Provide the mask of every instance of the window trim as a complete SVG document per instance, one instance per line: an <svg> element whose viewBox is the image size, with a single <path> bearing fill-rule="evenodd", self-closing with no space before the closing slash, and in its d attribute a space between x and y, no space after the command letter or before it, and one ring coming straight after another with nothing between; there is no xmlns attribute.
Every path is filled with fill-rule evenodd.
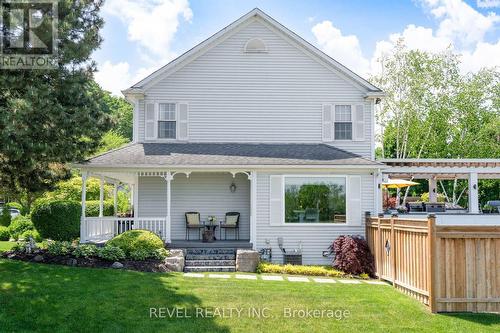
<svg viewBox="0 0 500 333"><path fill-rule="evenodd" d="M178 107L179 103L177 102L172 101L168 100L158 100L155 102L156 114L155 123L155 127L156 141L167 142L178 141L179 122L178 117ZM174 138L160 138L159 135L159 130L158 130L160 120L160 104L174 104L175 106L175 123L176 137ZM165 120L168 121L172 121L170 120Z"/></svg>
<svg viewBox="0 0 500 333"><path fill-rule="evenodd" d="M354 130L353 111L354 109L356 104L350 103L334 103L336 104L332 104L333 108L332 130L332 141L337 142L351 142L355 141L354 138ZM348 105L351 107L351 122L350 120L351 126L351 139L336 139L335 136L335 124L337 123L336 118L336 114L335 110L336 106L345 106ZM344 121L338 121L338 123L348 123L350 122Z"/></svg>
<svg viewBox="0 0 500 333"><path fill-rule="evenodd" d="M350 224L347 218L349 192L348 185L348 175L344 174L328 174L324 175L318 174L282 174L282 184L281 193L282 203L281 208L282 220L280 226L306 227L310 226L315 227L323 227L336 228L343 227L351 225ZM319 223L315 222L311 223L285 223L285 188L286 178L305 178L303 177L312 178L344 178L345 182L346 204L346 223Z"/></svg>

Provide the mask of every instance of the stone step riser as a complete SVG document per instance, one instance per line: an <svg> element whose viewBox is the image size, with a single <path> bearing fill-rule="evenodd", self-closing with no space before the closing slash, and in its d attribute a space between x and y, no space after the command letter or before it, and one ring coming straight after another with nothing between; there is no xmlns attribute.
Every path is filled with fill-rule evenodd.
<svg viewBox="0 0 500 333"><path fill-rule="evenodd" d="M187 249L186 251L186 255L233 255L237 254L235 249L221 248L198 248L196 249Z"/></svg>
<svg viewBox="0 0 500 333"><path fill-rule="evenodd" d="M230 266L234 267L235 265L235 260L186 260L185 262L185 266L202 266L206 267L217 266Z"/></svg>
<svg viewBox="0 0 500 333"><path fill-rule="evenodd" d="M217 254L236 255L236 251L235 250L221 249L189 249L187 250L186 251L186 255L213 255Z"/></svg>
<svg viewBox="0 0 500 333"><path fill-rule="evenodd" d="M235 255L186 255L185 259L188 260L234 260L236 259Z"/></svg>
<svg viewBox="0 0 500 333"><path fill-rule="evenodd" d="M234 266L211 266L207 267L201 266L186 266L184 270L186 272L234 272L236 271Z"/></svg>

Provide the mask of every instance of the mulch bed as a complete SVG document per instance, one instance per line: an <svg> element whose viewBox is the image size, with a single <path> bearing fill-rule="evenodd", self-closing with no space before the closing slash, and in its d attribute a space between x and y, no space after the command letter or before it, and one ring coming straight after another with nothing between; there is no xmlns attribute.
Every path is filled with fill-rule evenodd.
<svg viewBox="0 0 500 333"><path fill-rule="evenodd" d="M11 251L0 253L0 258L4 258L23 261L40 263L64 265L68 266L81 267L106 268L112 268L113 262L96 257L86 258L81 257L77 258L72 255L55 256L50 254L45 250L39 249L30 254L22 253ZM146 272L169 272L170 270L166 266L164 261L151 259L140 261L125 259L118 261L123 265L122 269L132 270Z"/></svg>

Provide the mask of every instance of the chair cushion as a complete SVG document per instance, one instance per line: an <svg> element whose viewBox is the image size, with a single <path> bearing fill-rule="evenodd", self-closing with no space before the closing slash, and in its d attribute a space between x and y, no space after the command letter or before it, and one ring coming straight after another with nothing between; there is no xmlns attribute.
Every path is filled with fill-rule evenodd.
<svg viewBox="0 0 500 333"><path fill-rule="evenodd" d="M236 215L227 215L226 217L225 224L230 225L236 225L238 218L238 216Z"/></svg>
<svg viewBox="0 0 500 333"><path fill-rule="evenodd" d="M199 216L198 214L186 214L186 218L188 225L200 225L200 221Z"/></svg>

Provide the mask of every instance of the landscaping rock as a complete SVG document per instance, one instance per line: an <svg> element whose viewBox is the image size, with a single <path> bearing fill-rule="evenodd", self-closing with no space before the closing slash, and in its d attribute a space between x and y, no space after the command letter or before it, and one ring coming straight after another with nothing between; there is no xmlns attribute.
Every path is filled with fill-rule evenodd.
<svg viewBox="0 0 500 333"><path fill-rule="evenodd" d="M78 262L77 261L76 259L72 258L71 258L66 261L66 265L71 266L76 266Z"/></svg>
<svg viewBox="0 0 500 333"><path fill-rule="evenodd" d="M255 272L258 264L260 260L260 257L258 252L254 250L246 250L238 249L236 255L236 271L243 272Z"/></svg>
<svg viewBox="0 0 500 333"><path fill-rule="evenodd" d="M170 271L182 272L184 269L185 263L184 252L181 250L174 250L176 249L168 251L170 252L170 256L166 258L165 257L164 263L165 267Z"/></svg>
<svg viewBox="0 0 500 333"><path fill-rule="evenodd" d="M114 262L111 266L111 268L118 269L120 269L124 267L124 265L122 263L118 262Z"/></svg>
<svg viewBox="0 0 500 333"><path fill-rule="evenodd" d="M45 258L41 255L36 255L33 259L33 261L38 262L42 262L44 259Z"/></svg>

